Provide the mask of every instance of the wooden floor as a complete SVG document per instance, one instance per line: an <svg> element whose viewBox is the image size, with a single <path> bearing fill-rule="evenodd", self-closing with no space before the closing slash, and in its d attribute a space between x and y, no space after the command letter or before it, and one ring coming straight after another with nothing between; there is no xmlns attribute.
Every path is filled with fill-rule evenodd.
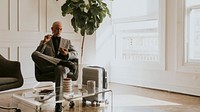
<svg viewBox="0 0 200 112"><path fill-rule="evenodd" d="M114 107L113 108L113 112L200 112L200 97L191 96L163 91L161 91L150 89L142 88L131 86L113 83L112 84L111 82L110 87L113 91L114 97L113 103ZM82 105L80 104L77 105L77 103L81 103L81 101L77 102L76 103L75 109L69 109L66 105L64 111L65 112L111 112L111 103L109 100L109 105L102 105L98 107L94 107L90 105L90 103L84 107L80 106ZM0 96L0 105L5 105L3 106L9 105L13 92L10 92L6 93L1 93ZM10 111L1 110L0 108L0 112L8 112ZM20 92L22 91L17 91Z"/></svg>

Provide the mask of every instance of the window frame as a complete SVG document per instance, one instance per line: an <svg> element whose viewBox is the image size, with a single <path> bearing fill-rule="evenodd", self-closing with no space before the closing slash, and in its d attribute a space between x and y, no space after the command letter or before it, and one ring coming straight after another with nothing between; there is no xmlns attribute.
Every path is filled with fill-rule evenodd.
<svg viewBox="0 0 200 112"><path fill-rule="evenodd" d="M166 19L165 21L166 15L166 0L159 0L159 10L158 21L159 26L158 28L159 32L158 37L159 35L159 56L160 58L158 62L145 62L125 61L116 60L116 33L115 24L131 22L137 22L155 19L155 17L154 15L150 16L146 16L134 18L129 18L117 19L113 19L112 22L114 31L115 45L115 59L110 63L114 65L125 66L130 66L134 68L149 69L154 69L165 70L165 50L165 37Z"/></svg>
<svg viewBox="0 0 200 112"><path fill-rule="evenodd" d="M177 31L177 43L176 41L177 51L176 57L177 61L176 70L177 72L194 73L200 73L200 65L199 61L195 60L197 61L193 60L188 61L187 62L188 58L186 53L189 51L187 49L188 45L187 41L188 37L187 37L188 35L186 27L188 27L187 23L188 21L186 17L188 14L188 10L186 10L185 4L185 0L178 0L177 3Z"/></svg>
<svg viewBox="0 0 200 112"><path fill-rule="evenodd" d="M189 56L189 50L187 49L191 49L189 47L190 41L191 40L189 36L190 36L189 32L190 34L189 30L190 32L190 28L186 29L188 30L185 29L186 37L183 37L188 39L186 39L185 40L185 51L187 54L185 57L185 62L192 63L199 63L200 65L200 59L190 59ZM190 21L190 15L193 9L195 10L196 9L200 10L200 5L196 5L191 7L190 7L186 10L185 14L186 13L187 18L185 18L185 22L186 26L185 24L186 27L192 27L188 25ZM188 41L186 40L190 40Z"/></svg>

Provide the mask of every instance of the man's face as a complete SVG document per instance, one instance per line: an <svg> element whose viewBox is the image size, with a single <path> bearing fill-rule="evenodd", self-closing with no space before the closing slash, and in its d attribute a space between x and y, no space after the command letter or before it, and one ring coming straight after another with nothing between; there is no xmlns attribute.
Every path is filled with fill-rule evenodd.
<svg viewBox="0 0 200 112"><path fill-rule="evenodd" d="M52 32L54 36L60 36L60 35L62 31L62 25L61 24L57 24L52 27Z"/></svg>

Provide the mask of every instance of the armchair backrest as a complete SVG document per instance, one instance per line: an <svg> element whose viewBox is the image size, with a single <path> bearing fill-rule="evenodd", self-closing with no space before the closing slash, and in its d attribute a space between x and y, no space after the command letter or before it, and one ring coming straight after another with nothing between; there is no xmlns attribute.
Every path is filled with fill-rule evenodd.
<svg viewBox="0 0 200 112"><path fill-rule="evenodd" d="M21 71L20 62L18 61L12 61L5 59L1 54L0 56L0 82L1 80L0 85L0 91L5 90L21 87L22 86L24 81L23 78Z"/></svg>

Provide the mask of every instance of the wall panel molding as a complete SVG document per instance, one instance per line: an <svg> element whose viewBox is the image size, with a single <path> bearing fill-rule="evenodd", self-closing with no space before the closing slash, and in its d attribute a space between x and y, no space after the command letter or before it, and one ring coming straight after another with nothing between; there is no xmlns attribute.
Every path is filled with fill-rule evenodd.
<svg viewBox="0 0 200 112"><path fill-rule="evenodd" d="M18 7L17 5L17 20L18 24L17 22L18 31L31 32L40 32L40 25L41 27L40 22L41 17L40 14L40 0L18 0L17 3Z"/></svg>
<svg viewBox="0 0 200 112"><path fill-rule="evenodd" d="M11 48L6 46L0 46L0 54L5 57L5 58L10 60L11 52Z"/></svg>
<svg viewBox="0 0 200 112"><path fill-rule="evenodd" d="M19 62L20 60L21 66L21 67L24 78L30 78L34 77L34 64L31 58L31 55L34 50L35 50L35 46L29 45L30 46L26 45L21 45L17 47L18 57L17 55Z"/></svg>
<svg viewBox="0 0 200 112"><path fill-rule="evenodd" d="M11 10L10 7L11 9L10 4L10 0L1 0L0 3L0 14L1 18L0 25L0 31L9 31L10 29L10 13L11 15L10 10Z"/></svg>

